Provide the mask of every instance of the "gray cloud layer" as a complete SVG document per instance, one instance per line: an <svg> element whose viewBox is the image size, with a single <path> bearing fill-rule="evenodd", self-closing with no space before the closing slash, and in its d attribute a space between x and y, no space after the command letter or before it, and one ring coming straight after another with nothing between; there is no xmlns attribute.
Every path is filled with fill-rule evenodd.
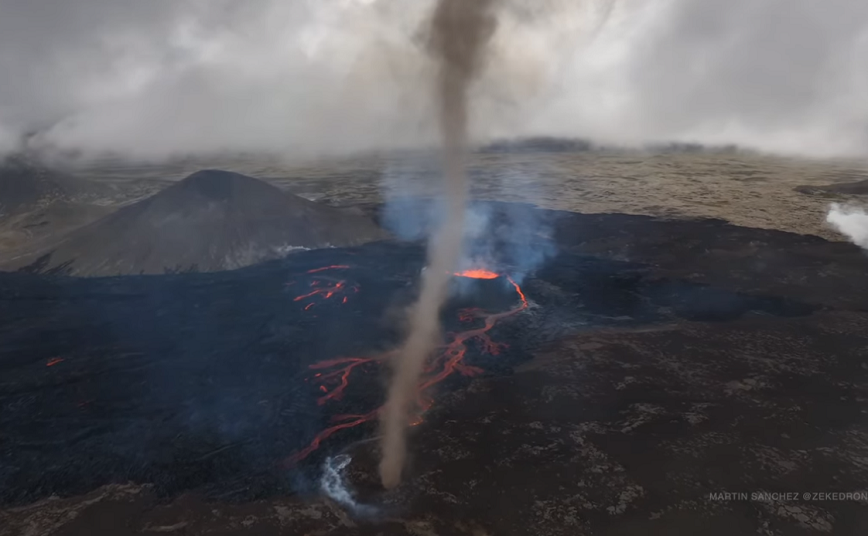
<svg viewBox="0 0 868 536"><path fill-rule="evenodd" d="M275 151L288 154L365 149L428 142L435 132L429 118L431 65L418 45L419 32L432 0L147 0L0 0L0 149L12 147L23 131L41 129L39 143L91 151L112 150L142 156L224 150ZM868 2L858 0L619 0L610 12L607 0L506 0L489 66L475 94L478 136L546 134L593 137L615 142L681 139L717 143L739 143L767 150L823 155L868 153Z"/></svg>

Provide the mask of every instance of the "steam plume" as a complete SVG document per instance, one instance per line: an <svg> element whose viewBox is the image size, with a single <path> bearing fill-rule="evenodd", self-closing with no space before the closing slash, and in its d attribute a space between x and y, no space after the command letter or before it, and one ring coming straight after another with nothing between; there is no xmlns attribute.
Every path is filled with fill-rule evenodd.
<svg viewBox="0 0 868 536"><path fill-rule="evenodd" d="M442 145L447 215L442 221L440 228L429 244L428 269L424 272L420 297L411 312L410 332L397 360L382 421L383 431L382 456L380 474L384 487L391 488L399 484L406 456L406 429L410 407L424 362L433 350L439 331L439 312L445 298L448 283L461 255L465 208L467 195L465 157L467 142L467 99L468 87L480 68L484 47L494 31L494 20L490 13L494 0L439 0L434 12L431 27L431 50L439 64L437 94Z"/></svg>
<svg viewBox="0 0 868 536"><path fill-rule="evenodd" d="M864 208L853 206L843 206L837 203L833 203L830 208L827 218L827 222L833 226L837 231L846 236L855 244L863 248L868 249L868 214Z"/></svg>

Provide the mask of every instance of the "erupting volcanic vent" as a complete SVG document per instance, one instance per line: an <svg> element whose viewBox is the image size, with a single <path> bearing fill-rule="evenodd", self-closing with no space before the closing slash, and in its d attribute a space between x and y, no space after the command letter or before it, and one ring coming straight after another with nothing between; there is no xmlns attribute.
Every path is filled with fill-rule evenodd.
<svg viewBox="0 0 868 536"><path fill-rule="evenodd" d="M422 416L434 403L432 388L456 373L469 377L481 374L484 369L465 363L470 348L487 355L498 356L508 345L493 341L488 332L500 321L524 311L529 307L529 303L519 284L510 276L505 277L515 294L515 305L505 311L493 313L479 308L465 308L457 311L458 320L468 329L447 334L447 341L438 348L434 356L425 364L424 375L416 388L416 412L409 425L416 425L422 422ZM355 371L366 373L395 355L395 350L376 355L330 359L311 364L308 368L317 373L306 380L316 385L321 394L316 401L320 405L325 405L330 401L342 399ZM374 421L380 416L383 410L381 406L364 413L335 415L331 420L335 423L317 434L308 446L287 458L285 465L293 466L319 448L322 442L337 432ZM455 276L474 279L491 280L501 278L499 274L483 269L473 269L454 274ZM327 298L345 286L345 281L339 281L323 296ZM334 268L347 268L341 266L309 270L310 274ZM309 297L313 292L295 298L296 301ZM352 287L357 293L359 287Z"/></svg>
<svg viewBox="0 0 868 536"><path fill-rule="evenodd" d="M471 269L460 272L455 273L456 276L469 278L476 279L495 279L499 277L499 274L483 269Z"/></svg>
<svg viewBox="0 0 868 536"><path fill-rule="evenodd" d="M386 396L382 375L405 335L394 322L383 322L416 294L426 251L415 244L385 243L311 251L236 271L111 278L52 278L20 273L0 273L0 430L0 502L31 502L54 494L65 496L89 492L102 485L121 482L153 483L158 493L169 496L194 491L225 500L284 495L316 479L322 459L376 433ZM806 314L804 306L656 277L645 266L564 252L520 280L512 275L523 271L495 254L492 263L450 277L451 293L440 314L442 342L429 354L412 389L405 425L426 421L420 436L453 415L452 395L469 385L472 376L509 374L545 344L574 333L606 326L625 327L672 321L675 317L701 321L735 318L749 310L773 314ZM470 392L466 396L483 403L484 394ZM573 220L564 221L571 228L583 228Z"/></svg>

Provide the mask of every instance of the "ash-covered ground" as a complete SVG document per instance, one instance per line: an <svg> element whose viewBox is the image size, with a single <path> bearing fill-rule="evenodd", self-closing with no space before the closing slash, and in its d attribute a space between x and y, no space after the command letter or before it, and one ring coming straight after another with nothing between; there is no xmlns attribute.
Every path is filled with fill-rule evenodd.
<svg viewBox="0 0 868 536"><path fill-rule="evenodd" d="M718 220L661 220L640 216L539 212L528 206L494 205L493 213L531 211L551 222L551 256L533 272L516 274L516 258L494 259L497 279L455 278L465 289L444 309L445 345L427 377L441 378L419 402L427 409L413 430L413 453L406 484L386 494L375 485L375 411L382 401L384 361L402 333L401 312L410 301L425 258L421 246L388 242L309 252L231 272L92 279L52 278L27 274L0 274L2 440L0 534L450 534L637 534L660 533L861 534L868 521L864 484L868 477L867 260L856 246L785 232L738 227ZM798 499L724 500L714 494L725 492L862 492L849 500ZM336 468L335 456L350 456L347 466L331 475L354 494L325 497L320 487L325 468ZM364 360L347 373L347 359Z"/></svg>

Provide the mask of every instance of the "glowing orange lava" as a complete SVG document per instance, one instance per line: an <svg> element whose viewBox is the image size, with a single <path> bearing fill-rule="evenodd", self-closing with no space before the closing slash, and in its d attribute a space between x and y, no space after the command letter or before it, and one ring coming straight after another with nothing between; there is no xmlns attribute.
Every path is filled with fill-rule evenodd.
<svg viewBox="0 0 868 536"><path fill-rule="evenodd" d="M343 296L341 303L346 305L348 298L345 294L349 292L358 293L360 288L355 285L349 285L346 280L342 280L323 278L325 279L316 279L310 282L311 291L298 296L292 300L296 302L315 298L326 300L339 295ZM325 270L350 268L348 266L336 265L310 270L307 273L317 273ZM314 307L315 303L311 302L305 305L304 310L307 311ZM286 288L295 285L295 280L286 284Z"/></svg>
<svg viewBox="0 0 868 536"><path fill-rule="evenodd" d="M46 364L46 366L49 367L54 366L64 361L64 359L62 358L51 358Z"/></svg>
<svg viewBox="0 0 868 536"><path fill-rule="evenodd" d="M489 271L484 269L473 269L454 273L455 276L477 279L495 279L501 276L494 272Z"/></svg>
<svg viewBox="0 0 868 536"><path fill-rule="evenodd" d="M431 388L457 372L466 376L473 376L482 373L482 369L464 363L468 342L475 341L482 346L483 351L492 355L498 355L507 345L493 342L487 333L501 320L514 315L530 307L521 287L511 278L507 277L521 300L519 304L510 310L498 313L487 313L479 309L465 309L459 312L459 317L462 322L482 319L482 326L451 335L451 339L425 367L426 375L418 386L417 395L418 414L411 419L411 425L417 425L422 422L422 414L432 406L433 400L426 394ZM368 357L352 357L327 360L310 365L311 370L336 369L326 373L319 372L313 376L320 383L319 390L326 394L318 399L320 406L331 400L339 400L348 386L353 370L369 363L380 363L393 356L395 350L384 354ZM364 414L338 415L332 419L338 423L325 429L315 436L309 445L284 460L284 467L292 467L318 449L322 442L340 430L351 428L376 420L383 408L381 407ZM470 272L484 274L483 279L493 279L500 275L482 270L475 270Z"/></svg>
<svg viewBox="0 0 868 536"><path fill-rule="evenodd" d="M318 362L308 367L314 370L325 369L340 365L339 369L325 374L319 373L314 376L321 382L329 382L338 378L340 379L340 384L330 391L324 384L320 386L321 390L327 394L321 397L317 401L319 405L325 404L329 400L339 400L343 397L343 392L349 384L349 377L353 369L367 363L378 361L379 357L365 358L340 358Z"/></svg>

